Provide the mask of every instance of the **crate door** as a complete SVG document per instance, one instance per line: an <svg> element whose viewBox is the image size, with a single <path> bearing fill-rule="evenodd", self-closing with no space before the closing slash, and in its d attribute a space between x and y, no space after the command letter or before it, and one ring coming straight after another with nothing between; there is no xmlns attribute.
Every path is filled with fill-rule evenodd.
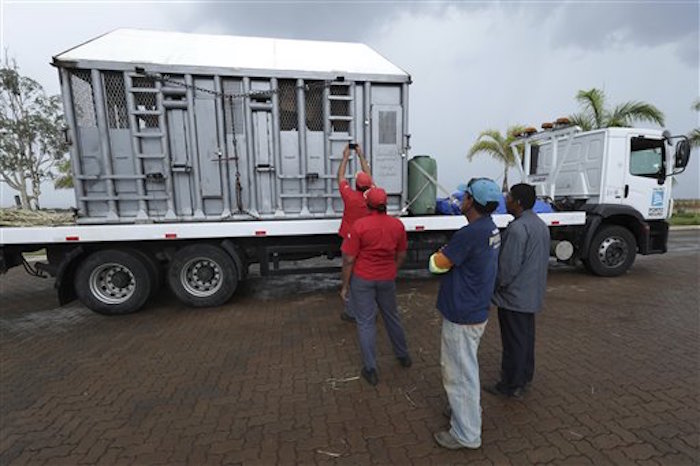
<svg viewBox="0 0 700 466"><path fill-rule="evenodd" d="M375 184L384 189L389 194L400 194L402 190L402 166L403 160L401 155L402 129L402 108L398 105L372 105L372 173Z"/></svg>

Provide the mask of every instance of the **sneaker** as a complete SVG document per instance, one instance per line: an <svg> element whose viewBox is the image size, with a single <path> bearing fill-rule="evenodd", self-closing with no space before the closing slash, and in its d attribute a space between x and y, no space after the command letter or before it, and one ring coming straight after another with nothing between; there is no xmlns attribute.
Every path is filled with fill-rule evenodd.
<svg viewBox="0 0 700 466"><path fill-rule="evenodd" d="M376 386L378 382L378 378L377 374L376 369L369 369L363 368L361 372L362 377L372 386Z"/></svg>
<svg viewBox="0 0 700 466"><path fill-rule="evenodd" d="M481 447L481 444L475 445L464 445L457 441L452 435L449 431L442 431L434 434L434 439L441 447L452 450L456 450L465 448L470 449L477 449Z"/></svg>
<svg viewBox="0 0 700 466"><path fill-rule="evenodd" d="M524 397L525 391L523 388L519 387L514 389L510 389L505 386L502 382L499 382L494 385L483 386L484 391L494 395L508 398L521 399Z"/></svg>
<svg viewBox="0 0 700 466"><path fill-rule="evenodd" d="M405 356L397 358L400 363L402 367L408 368L412 366L412 360L409 354Z"/></svg>
<svg viewBox="0 0 700 466"><path fill-rule="evenodd" d="M343 311L340 315L341 320L348 322L356 323L356 318L347 313L348 312Z"/></svg>

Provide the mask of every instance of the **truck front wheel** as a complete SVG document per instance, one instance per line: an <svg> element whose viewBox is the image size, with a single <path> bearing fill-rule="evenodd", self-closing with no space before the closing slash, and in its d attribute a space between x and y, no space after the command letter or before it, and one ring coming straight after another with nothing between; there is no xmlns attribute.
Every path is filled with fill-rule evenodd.
<svg viewBox="0 0 700 466"><path fill-rule="evenodd" d="M119 315L131 313L139 310L150 296L152 288L152 283L148 267L139 254L129 250L116 250L95 251L78 265L75 278L75 291L81 302L95 312L106 315Z"/></svg>
<svg viewBox="0 0 700 466"><path fill-rule="evenodd" d="M637 248L636 240L634 236L627 228L616 225L608 225L602 227L595 235L592 241L588 252L588 256L584 262L586 268L596 275L607 277L612 277L624 274L633 264L636 256Z"/></svg>
<svg viewBox="0 0 700 466"><path fill-rule="evenodd" d="M205 244L193 244L176 252L168 269L168 281L171 289L178 299L189 306L198 307L212 307L221 305L228 301L236 290L238 282L238 275L234 261L221 247Z"/></svg>

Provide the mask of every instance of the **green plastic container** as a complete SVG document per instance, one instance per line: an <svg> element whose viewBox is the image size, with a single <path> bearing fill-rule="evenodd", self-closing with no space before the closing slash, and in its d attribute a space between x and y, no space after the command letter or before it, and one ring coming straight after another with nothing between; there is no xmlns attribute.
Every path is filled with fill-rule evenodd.
<svg viewBox="0 0 700 466"><path fill-rule="evenodd" d="M418 155L409 160L408 165L408 192L409 212L413 215L430 215L435 213L436 206L437 188L435 181L437 181L437 161L428 155Z"/></svg>

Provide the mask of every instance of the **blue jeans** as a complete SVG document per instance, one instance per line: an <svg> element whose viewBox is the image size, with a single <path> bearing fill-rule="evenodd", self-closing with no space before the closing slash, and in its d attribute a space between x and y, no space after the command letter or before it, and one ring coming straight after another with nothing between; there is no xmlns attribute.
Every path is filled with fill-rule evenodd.
<svg viewBox="0 0 700 466"><path fill-rule="evenodd" d="M443 317L441 347L441 361L443 384L452 410L450 434L460 443L471 448L478 448L481 444L481 417L479 367L477 356L478 347L486 326L486 322L473 325L462 325L453 323Z"/></svg>
<svg viewBox="0 0 700 466"><path fill-rule="evenodd" d="M396 286L394 280L377 281L371 280L365 280L352 275L350 286L350 306L355 315L360 347L362 354L363 362L365 369L376 369L376 357L375 353L376 339L376 326L377 304L381 311L387 333L392 344L396 357L404 357L408 355L407 345L404 331L398 313L396 301Z"/></svg>

